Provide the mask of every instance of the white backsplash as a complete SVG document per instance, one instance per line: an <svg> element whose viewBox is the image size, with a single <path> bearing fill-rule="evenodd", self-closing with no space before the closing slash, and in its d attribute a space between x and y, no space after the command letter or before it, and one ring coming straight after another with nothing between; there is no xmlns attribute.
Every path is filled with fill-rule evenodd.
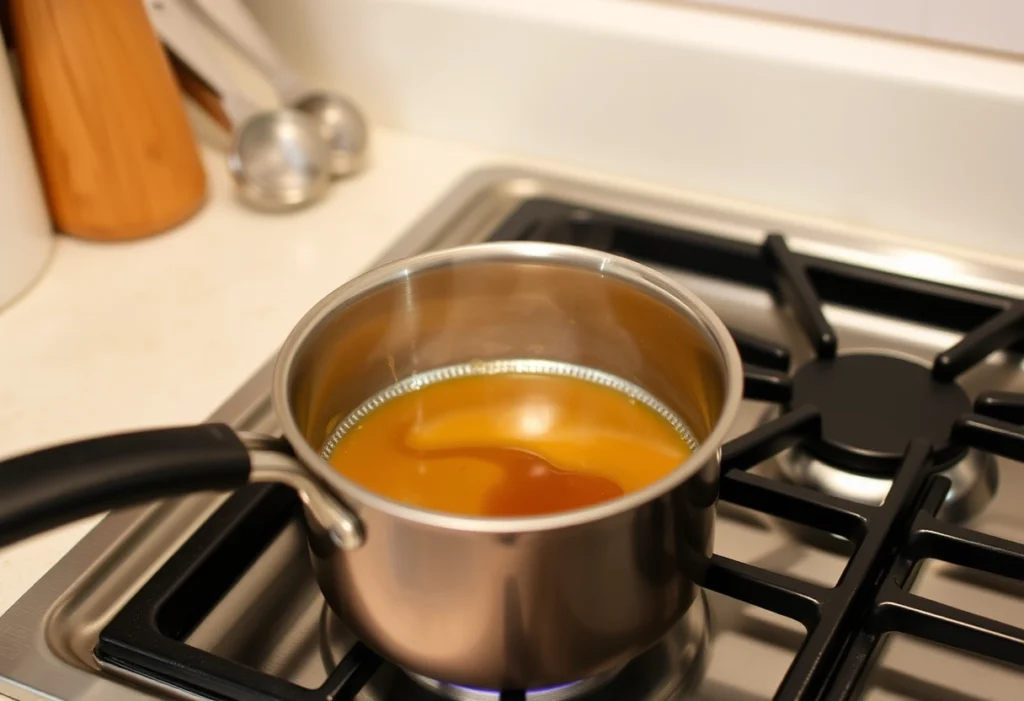
<svg viewBox="0 0 1024 701"><path fill-rule="evenodd" d="M927 40L951 43L996 51L1024 54L1024 2L1019 0L721 0L698 0L694 3L745 9L799 19L902 35Z"/></svg>
<svg viewBox="0 0 1024 701"><path fill-rule="evenodd" d="M442 139L466 142L847 223L1002 254L1024 256L1024 201L1019 193L1024 174L1024 60L708 10L677 0L356 0L246 0L289 61L310 80L352 96L373 123Z"/></svg>

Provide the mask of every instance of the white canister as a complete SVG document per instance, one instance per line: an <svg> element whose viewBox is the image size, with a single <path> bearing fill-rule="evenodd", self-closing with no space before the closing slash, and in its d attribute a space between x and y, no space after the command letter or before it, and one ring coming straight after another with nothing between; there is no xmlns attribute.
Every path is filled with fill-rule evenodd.
<svg viewBox="0 0 1024 701"><path fill-rule="evenodd" d="M54 238L39 174L24 117L15 86L2 36L0 36L0 308L5 307L27 290L40 276L49 260Z"/></svg>

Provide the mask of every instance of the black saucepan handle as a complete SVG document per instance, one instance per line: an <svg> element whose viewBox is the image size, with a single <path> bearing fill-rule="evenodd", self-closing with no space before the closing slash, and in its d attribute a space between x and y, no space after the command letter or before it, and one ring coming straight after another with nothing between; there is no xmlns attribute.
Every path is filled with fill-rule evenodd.
<svg viewBox="0 0 1024 701"><path fill-rule="evenodd" d="M231 428L220 423L153 430L90 439L44 449L0 462L0 547L13 542L86 516L155 499L208 490L226 490L242 486L248 481L251 469L250 456L244 444Z"/></svg>

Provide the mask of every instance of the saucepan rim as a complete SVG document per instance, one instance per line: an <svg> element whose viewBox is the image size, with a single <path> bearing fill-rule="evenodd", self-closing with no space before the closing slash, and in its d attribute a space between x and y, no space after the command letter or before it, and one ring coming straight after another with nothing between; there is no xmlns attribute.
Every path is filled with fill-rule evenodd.
<svg viewBox="0 0 1024 701"><path fill-rule="evenodd" d="M598 250L563 244L515 241L479 243L444 249L389 263L358 276L327 295L299 320L283 345L274 368L271 394L273 406L286 436L300 462L342 501L358 513L363 506L401 519L448 530L509 534L551 530L589 523L636 509L675 488L716 458L737 413L742 397L743 376L740 355L725 325L711 309L693 293L657 270L626 258ZM375 290L400 283L418 273L454 265L478 262L522 261L529 259L611 275L682 312L718 354L724 370L725 394L720 415L708 434L685 461L660 479L640 489L608 501L569 511L518 517L471 516L422 508L394 500L364 487L335 470L306 439L296 421L289 398L289 389L298 356L332 315Z"/></svg>

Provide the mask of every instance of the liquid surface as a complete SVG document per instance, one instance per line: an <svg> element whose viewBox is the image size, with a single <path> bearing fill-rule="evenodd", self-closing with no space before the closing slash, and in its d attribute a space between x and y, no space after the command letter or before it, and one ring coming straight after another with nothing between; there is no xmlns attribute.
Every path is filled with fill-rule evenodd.
<svg viewBox="0 0 1024 701"><path fill-rule="evenodd" d="M690 446L671 423L647 406L618 391L582 379L544 374L511 373L464 377L436 382L391 399L368 414L340 440L328 460L338 471L359 484L390 499L433 510L476 516L524 516L571 510L613 499L648 485L670 472L690 455Z"/></svg>

